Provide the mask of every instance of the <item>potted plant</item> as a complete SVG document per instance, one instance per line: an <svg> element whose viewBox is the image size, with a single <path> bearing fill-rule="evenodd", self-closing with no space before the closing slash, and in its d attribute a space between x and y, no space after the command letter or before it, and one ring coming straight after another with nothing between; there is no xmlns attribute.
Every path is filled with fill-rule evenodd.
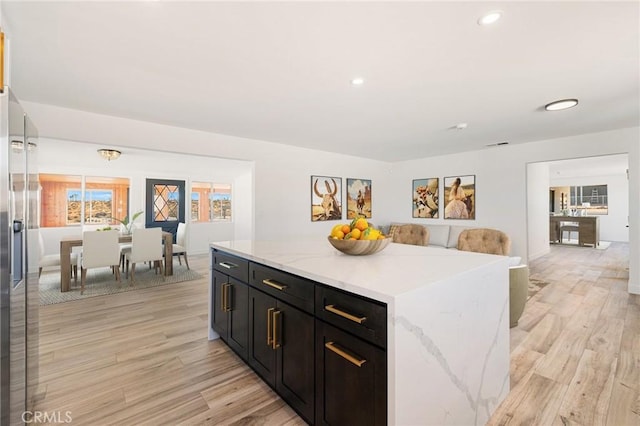
<svg viewBox="0 0 640 426"><path fill-rule="evenodd" d="M114 220L118 222L122 225L122 233L125 234L131 234L135 220L144 212L142 211L138 211L132 215L132 216L130 220L129 215L125 216L124 219L120 219L113 217L111 218Z"/></svg>

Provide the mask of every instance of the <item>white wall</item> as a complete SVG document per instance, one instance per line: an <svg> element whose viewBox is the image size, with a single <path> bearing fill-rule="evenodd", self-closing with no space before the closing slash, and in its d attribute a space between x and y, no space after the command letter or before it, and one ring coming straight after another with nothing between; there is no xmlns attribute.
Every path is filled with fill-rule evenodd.
<svg viewBox="0 0 640 426"><path fill-rule="evenodd" d="M550 251L549 242L549 199L548 195L549 189L549 168L548 163L531 163L527 165L527 207L526 211L527 219L528 259L531 260L546 254Z"/></svg>
<svg viewBox="0 0 640 426"><path fill-rule="evenodd" d="M629 153L630 182L629 191L633 196L629 204L630 226L630 290L640 293L640 233L638 228L640 217L640 188L638 171L640 164L639 129L634 128L493 148L472 152L393 163L389 163L259 141L154 124L33 103L23 102L25 108L39 128L40 136L105 144L117 141L120 146L173 151L210 156L254 161L253 237L258 239L289 238L327 235L334 222L311 223L310 218L310 176L315 174L332 176L373 179L373 222L380 225L393 221L411 222L411 183L412 179L476 174L477 219L473 221L430 220L430 223L449 223L491 227L504 230L513 238L512 253L528 259L527 228L527 190L526 163L574 158L577 151L581 157L625 153Z"/></svg>
<svg viewBox="0 0 640 426"><path fill-rule="evenodd" d="M604 241L629 242L629 233L627 228L629 211L629 187L626 173L612 176L591 176L558 178L550 177L549 186L573 186L596 185L606 184L608 195L608 215L599 215L600 239Z"/></svg>
<svg viewBox="0 0 640 426"><path fill-rule="evenodd" d="M249 161L225 160L209 157L126 148L113 145L104 146L40 137L38 144L38 165L40 173L46 173L94 176L124 177L130 179L130 213L145 209L145 178L160 178L184 180L188 193L192 181L219 183L230 183L232 187L232 203L233 215L232 222L220 222L192 223L187 209L187 248L189 253L206 253L208 249L208 242L234 239L238 235L252 235L252 182L253 164ZM80 235L81 227L62 227L58 228L45 228L41 230L45 243L46 254L59 252L58 242L61 236L72 235ZM109 162L98 156L97 149L102 147L119 148L123 153L119 159ZM135 221L139 224L144 223L144 216Z"/></svg>
<svg viewBox="0 0 640 426"><path fill-rule="evenodd" d="M524 144L490 148L478 151L445 156L425 158L393 164L393 186L398 189L392 195L392 205L408 206L408 191L412 179L420 178L453 176L475 174L477 195L476 206L476 221L428 220L431 223L463 224L478 227L489 227L501 229L512 237L512 254L528 259L539 254L538 244L534 245L535 252L530 253L527 241L527 199L527 164L531 163L575 158L577 152L582 157L629 153L629 212L630 270L629 291L640 294L640 234L639 230L640 212L639 200L640 184L637 170L640 166L640 128L629 128L604 132L554 139ZM396 210L400 221L426 221L411 219L411 210L407 207ZM530 237L548 237L548 232L540 225L529 231ZM545 203L545 218L548 213ZM545 193L549 190L547 182Z"/></svg>
<svg viewBox="0 0 640 426"><path fill-rule="evenodd" d="M244 203L235 207L237 214L247 214L243 217L235 216L236 227L232 236L224 232L206 235L207 241L217 241L232 238L255 238L260 239L301 238L307 236L324 237L337 222L311 222L311 175L333 176L343 178L343 206L346 199L346 178L372 179L373 192L372 221L379 224L389 220L392 215L385 207L391 167L389 163L272 143L162 125L27 102L23 102L24 108L36 124L42 139L82 141L93 150L102 147L112 147L115 141L124 154L111 166L124 165L124 160L129 156L126 147L172 153L177 151L206 157L208 162L216 160L220 165L229 159L248 160L254 169L235 182L234 199L239 202L241 196ZM63 153L50 160L51 168L56 163L59 171L68 170L70 152L62 149ZM190 165L177 169L180 176L197 180L202 179ZM91 167L105 168L105 162L96 155L90 154ZM147 175L150 169L145 166L140 176ZM198 248L204 240L201 233L198 237ZM135 163L127 166L134 169L141 166Z"/></svg>

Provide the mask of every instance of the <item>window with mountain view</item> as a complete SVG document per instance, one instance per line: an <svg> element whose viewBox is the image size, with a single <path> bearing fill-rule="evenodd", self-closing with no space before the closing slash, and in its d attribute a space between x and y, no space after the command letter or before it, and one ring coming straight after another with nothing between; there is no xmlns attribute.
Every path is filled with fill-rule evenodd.
<svg viewBox="0 0 640 426"><path fill-rule="evenodd" d="M231 221L231 184L224 184L205 182L192 182L191 189L191 218L192 222L210 222Z"/></svg>
<svg viewBox="0 0 640 426"><path fill-rule="evenodd" d="M129 179L116 177L101 177L49 174L40 174L39 178L41 189L41 227L54 227L73 226L85 224L98 224L113 225L118 223L114 218L122 219L128 214L129 192Z"/></svg>

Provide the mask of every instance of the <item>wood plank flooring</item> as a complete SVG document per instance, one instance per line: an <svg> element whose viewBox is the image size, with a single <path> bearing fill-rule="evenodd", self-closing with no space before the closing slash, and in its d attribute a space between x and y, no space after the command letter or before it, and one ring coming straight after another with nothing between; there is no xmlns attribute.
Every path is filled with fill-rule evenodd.
<svg viewBox="0 0 640 426"><path fill-rule="evenodd" d="M203 274L201 280L40 307L40 397L36 409L47 413L68 411L74 425L296 425L305 423L221 341L207 341L208 256L190 257L191 266ZM544 425L640 425L640 297L626 293L628 245L614 243L607 250L554 246L550 254L531 263L532 277L551 282L529 300L518 327L511 329L511 392L488 423L492 425L517 424Z"/></svg>

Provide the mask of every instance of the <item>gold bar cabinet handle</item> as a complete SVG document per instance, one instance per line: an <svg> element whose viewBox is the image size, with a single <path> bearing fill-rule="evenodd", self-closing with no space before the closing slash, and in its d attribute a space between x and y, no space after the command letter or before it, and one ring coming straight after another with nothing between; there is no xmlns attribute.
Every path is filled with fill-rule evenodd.
<svg viewBox="0 0 640 426"><path fill-rule="evenodd" d="M334 342L330 341L325 343L325 347L360 368L368 360L364 359L359 359L355 356L350 354L344 350L336 346Z"/></svg>
<svg viewBox="0 0 640 426"><path fill-rule="evenodd" d="M226 284L222 284L221 291L221 309L223 312L227 312L226 303L227 297L226 299L227 285L229 283L224 283Z"/></svg>
<svg viewBox="0 0 640 426"><path fill-rule="evenodd" d="M228 312L232 311L231 295L233 290L232 285L231 283L227 283L226 286L227 286L226 299L226 311Z"/></svg>
<svg viewBox="0 0 640 426"><path fill-rule="evenodd" d="M227 269L231 269L239 267L238 266L238 265L228 262L219 262L218 264L223 267Z"/></svg>
<svg viewBox="0 0 640 426"><path fill-rule="evenodd" d="M273 280L269 279L265 279L261 282L266 285L276 289L282 291L288 287Z"/></svg>
<svg viewBox="0 0 640 426"><path fill-rule="evenodd" d="M278 321L281 313L282 312L277 310L273 312L273 335L272 348L275 350L281 346L278 340Z"/></svg>
<svg viewBox="0 0 640 426"><path fill-rule="evenodd" d="M349 313L335 307L335 305L327 305L326 304L325 309L326 310L356 323L361 324L366 321L367 317L365 316L360 317Z"/></svg>
<svg viewBox="0 0 640 426"><path fill-rule="evenodd" d="M275 309L276 308L269 308L267 311L267 346L272 346L273 336L272 314Z"/></svg>

